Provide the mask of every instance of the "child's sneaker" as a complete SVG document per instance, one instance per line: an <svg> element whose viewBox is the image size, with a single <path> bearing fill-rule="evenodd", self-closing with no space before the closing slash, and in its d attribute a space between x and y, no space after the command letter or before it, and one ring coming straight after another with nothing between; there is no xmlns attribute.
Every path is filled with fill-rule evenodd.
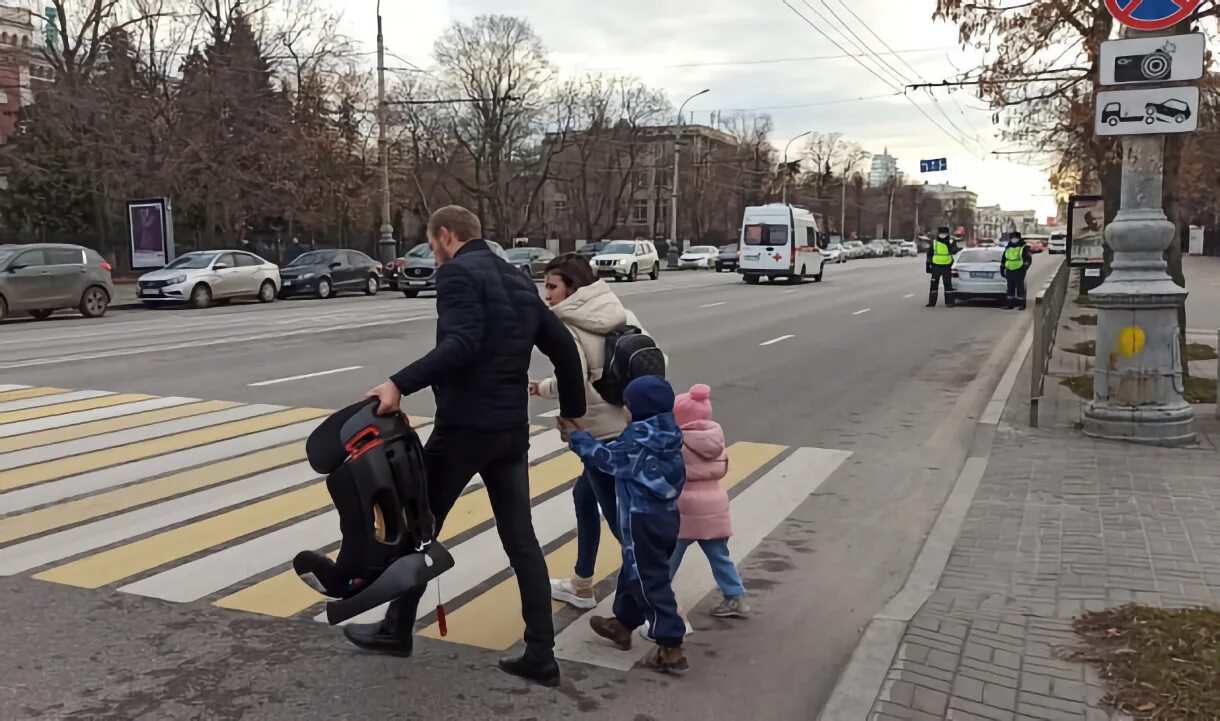
<svg viewBox="0 0 1220 721"><path fill-rule="evenodd" d="M658 645L646 655L642 663L645 667L658 672L680 674L690 669L688 662L681 647L666 647Z"/></svg>
<svg viewBox="0 0 1220 721"><path fill-rule="evenodd" d="M617 619L594 616L590 621L590 627L597 635L609 641L622 650L630 650L632 645L632 632Z"/></svg>
<svg viewBox="0 0 1220 721"><path fill-rule="evenodd" d="M582 579L578 577L570 579L551 579L551 595L553 599L563 602L580 609L591 609L596 607L597 600L593 590L592 579Z"/></svg>
<svg viewBox="0 0 1220 721"><path fill-rule="evenodd" d="M710 616L721 618L745 618L749 616L751 610L749 606L745 601L744 597L739 597L731 598L725 597L722 601L709 611Z"/></svg>

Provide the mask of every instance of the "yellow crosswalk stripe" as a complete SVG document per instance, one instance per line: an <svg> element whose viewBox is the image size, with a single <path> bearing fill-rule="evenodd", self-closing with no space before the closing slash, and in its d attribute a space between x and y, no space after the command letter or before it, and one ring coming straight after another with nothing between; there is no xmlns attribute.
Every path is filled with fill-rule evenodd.
<svg viewBox="0 0 1220 721"><path fill-rule="evenodd" d="M438 624L434 623L421 631L421 636L496 650L508 649L521 640L524 629L518 586L515 579L510 577L447 615L447 636L441 636ZM603 521L601 528L602 535L595 564L595 578L602 578L614 573L621 565L621 549ZM571 540L545 557L550 577L565 578L570 576L577 557L577 540ZM504 616L506 622L488 625L478 621L485 616L496 618ZM566 604L552 601L552 613L559 611Z"/></svg>
<svg viewBox="0 0 1220 721"><path fill-rule="evenodd" d="M57 394L70 392L60 388L28 388L24 389L0 392L0 402L4 402L37 398Z"/></svg>
<svg viewBox="0 0 1220 721"><path fill-rule="evenodd" d="M515 577L510 577L447 615L449 633L444 640L500 650L508 648L521 639L524 629L518 588ZM729 469L720 486L728 492L784 451L787 446L740 442L729 447ZM594 581L599 582L619 569L620 546L604 524L595 568ZM547 556L547 564L553 578L565 578L571 575L578 543L573 539ZM434 624L420 633L433 638L441 638L438 627ZM556 611L562 605L555 604Z"/></svg>
<svg viewBox="0 0 1220 721"><path fill-rule="evenodd" d="M160 423L227 409L240 404L227 401L205 401L159 409L131 415L93 421L65 427L49 429L6 438L0 439L0 453L31 448L123 430Z"/></svg>
<svg viewBox="0 0 1220 721"><path fill-rule="evenodd" d="M283 446L275 447L95 495L69 501L9 518L0 519L0 544L16 540L190 492L214 486L273 468L300 461L304 458L305 443L299 442Z"/></svg>
<svg viewBox="0 0 1220 721"><path fill-rule="evenodd" d="M61 403L21 410L5 412L0 412L0 424L10 423L41 418L75 412L103 408L151 399L153 396L142 394L115 394L105 396Z"/></svg>
<svg viewBox="0 0 1220 721"><path fill-rule="evenodd" d="M331 500L324 483L318 482L300 489L165 532L60 566L35 575L40 579L85 588L97 588L138 574L235 539L329 506Z"/></svg>
<svg viewBox="0 0 1220 721"><path fill-rule="evenodd" d="M67 477L107 467L199 446L312 419L327 414L323 409L301 408L282 411L202 429L144 441L0 472L0 490L8 490L55 479Z"/></svg>
<svg viewBox="0 0 1220 721"><path fill-rule="evenodd" d="M278 617L289 617L300 613L325 600L323 596L301 582L294 572L289 570L215 601L216 606ZM442 542L493 519L493 515L485 487L461 496L446 519L441 536ZM572 454L566 453L558 457L533 466L530 470L531 497L542 495L576 478L582 471L581 462Z"/></svg>

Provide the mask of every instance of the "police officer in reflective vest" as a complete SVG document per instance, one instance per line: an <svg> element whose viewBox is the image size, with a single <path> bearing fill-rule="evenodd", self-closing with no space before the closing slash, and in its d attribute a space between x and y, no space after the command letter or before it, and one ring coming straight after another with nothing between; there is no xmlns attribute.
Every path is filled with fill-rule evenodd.
<svg viewBox="0 0 1220 721"><path fill-rule="evenodd" d="M939 284L943 281L946 307L954 307L955 301L951 273L951 267L958 248L957 244L950 236L949 228L941 226L938 230L937 236L930 244L927 252L926 263L926 271L931 277L928 307L935 307L937 301Z"/></svg>
<svg viewBox="0 0 1220 721"><path fill-rule="evenodd" d="M1032 262L1032 253L1019 232L1013 232L1005 249L1001 263L1001 273L1007 280L1007 295L1005 309L1019 308L1021 310L1026 310L1026 278L1027 272Z"/></svg>

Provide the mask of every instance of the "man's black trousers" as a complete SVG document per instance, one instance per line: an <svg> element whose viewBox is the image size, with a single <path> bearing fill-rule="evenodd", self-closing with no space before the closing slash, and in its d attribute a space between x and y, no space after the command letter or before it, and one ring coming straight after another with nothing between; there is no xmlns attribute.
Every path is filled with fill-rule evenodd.
<svg viewBox="0 0 1220 721"><path fill-rule="evenodd" d="M945 265L932 265L928 305L933 306L937 304L939 285L943 280L944 288L945 302L947 306L953 306L955 302L954 292L951 273L951 266Z"/></svg>
<svg viewBox="0 0 1220 721"><path fill-rule="evenodd" d="M1022 309L1026 309L1026 276L1027 270L1023 268L1019 270L1006 270L1007 288L1007 307L1011 308L1016 307Z"/></svg>
<svg viewBox="0 0 1220 721"><path fill-rule="evenodd" d="M528 425L518 429L490 432L465 429L435 428L424 448L424 459L428 477L429 501L436 520L438 537L445 518L476 472L482 477L504 550L514 571L520 591L526 654L532 660L547 661L553 658L554 636L549 575L544 556L532 525L528 459L529 437ZM406 635L416 619L418 606L425 590L421 588L392 602L386 616L387 630Z"/></svg>

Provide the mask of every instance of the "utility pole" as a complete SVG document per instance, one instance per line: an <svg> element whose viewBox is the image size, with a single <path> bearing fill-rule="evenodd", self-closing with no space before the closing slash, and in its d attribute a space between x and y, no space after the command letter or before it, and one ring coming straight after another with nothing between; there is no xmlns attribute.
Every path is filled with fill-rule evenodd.
<svg viewBox="0 0 1220 721"><path fill-rule="evenodd" d="M914 219L913 236L912 241L916 243L917 249L920 234L919 225L920 196L919 191L919 186L913 187L914 205Z"/></svg>
<svg viewBox="0 0 1220 721"><path fill-rule="evenodd" d="M1093 400L1083 409L1083 431L1088 436L1160 445L1187 445L1195 440L1193 408L1183 399L1183 373L1179 342L1178 310L1186 300L1187 290L1176 285L1167 273L1163 254L1175 237L1175 227L1163 212L1164 134L1124 136L1120 211L1104 231L1105 242L1113 249L1112 271L1102 284L1087 293L1098 310ZM1127 37L1147 37L1172 33L1128 31Z"/></svg>
<svg viewBox="0 0 1220 721"><path fill-rule="evenodd" d="M379 129L378 140L381 170L381 216L380 237L378 243L378 259L384 264L392 263L397 255L391 219L391 206L389 176L389 150L387 136L388 108L385 95L385 67L383 25L380 10L380 0L377 2L377 55L378 97L377 116Z"/></svg>
<svg viewBox="0 0 1220 721"><path fill-rule="evenodd" d="M667 250L667 267L672 268L678 267L678 259L682 251L680 242L678 238L679 198L679 174L680 136L682 128L682 114L686 104L695 98L707 93L711 89L704 89L687 98L679 108L674 134L674 163L671 196L671 235Z"/></svg>

